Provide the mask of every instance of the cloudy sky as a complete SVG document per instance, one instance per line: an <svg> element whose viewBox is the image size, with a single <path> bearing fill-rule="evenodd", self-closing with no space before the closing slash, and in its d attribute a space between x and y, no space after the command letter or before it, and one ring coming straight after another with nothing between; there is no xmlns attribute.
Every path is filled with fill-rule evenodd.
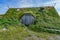
<svg viewBox="0 0 60 40"><path fill-rule="evenodd" d="M32 7L45 6L54 6L60 16L60 0L0 0L0 14L5 14L6 11L10 8L19 8L28 7Z"/></svg>

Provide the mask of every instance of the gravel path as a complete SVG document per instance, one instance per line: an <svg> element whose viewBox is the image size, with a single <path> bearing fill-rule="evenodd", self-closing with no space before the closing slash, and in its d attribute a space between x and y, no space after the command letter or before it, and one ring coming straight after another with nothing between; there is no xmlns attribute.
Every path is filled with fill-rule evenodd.
<svg viewBox="0 0 60 40"><path fill-rule="evenodd" d="M58 35L54 36L56 37L49 36L46 38L40 38L33 34L31 34L31 35L23 39L26 40L60 40L60 36Z"/></svg>

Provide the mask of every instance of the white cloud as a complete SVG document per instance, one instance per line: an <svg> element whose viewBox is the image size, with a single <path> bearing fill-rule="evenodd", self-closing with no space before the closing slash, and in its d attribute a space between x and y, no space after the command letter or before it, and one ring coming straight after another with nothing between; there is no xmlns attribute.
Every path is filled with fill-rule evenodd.
<svg viewBox="0 0 60 40"><path fill-rule="evenodd" d="M31 4L22 4L21 6L20 4L20 8L29 7L33 7L33 5Z"/></svg>
<svg viewBox="0 0 60 40"><path fill-rule="evenodd" d="M33 0L28 1L30 0L23 0L18 3L18 7L22 8L25 7L33 7Z"/></svg>
<svg viewBox="0 0 60 40"><path fill-rule="evenodd" d="M60 12L58 12L58 13L60 17Z"/></svg>
<svg viewBox="0 0 60 40"><path fill-rule="evenodd" d="M56 5L55 6L56 9L59 15L60 15L60 0L55 0Z"/></svg>
<svg viewBox="0 0 60 40"><path fill-rule="evenodd" d="M55 7L56 9L60 9L60 3L56 3Z"/></svg>
<svg viewBox="0 0 60 40"><path fill-rule="evenodd" d="M54 3L56 3L55 7L58 8L60 8L60 0L55 0Z"/></svg>

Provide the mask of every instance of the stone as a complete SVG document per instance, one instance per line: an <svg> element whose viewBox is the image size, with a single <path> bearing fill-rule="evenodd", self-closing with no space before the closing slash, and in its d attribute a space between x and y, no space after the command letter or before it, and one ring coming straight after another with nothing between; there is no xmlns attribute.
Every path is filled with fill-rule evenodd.
<svg viewBox="0 0 60 40"><path fill-rule="evenodd" d="M5 31L8 29L6 28L1 29L4 31Z"/></svg>
<svg viewBox="0 0 60 40"><path fill-rule="evenodd" d="M20 9L17 9L17 11L20 11Z"/></svg>
<svg viewBox="0 0 60 40"><path fill-rule="evenodd" d="M60 40L60 36L58 34L56 37L56 40Z"/></svg>

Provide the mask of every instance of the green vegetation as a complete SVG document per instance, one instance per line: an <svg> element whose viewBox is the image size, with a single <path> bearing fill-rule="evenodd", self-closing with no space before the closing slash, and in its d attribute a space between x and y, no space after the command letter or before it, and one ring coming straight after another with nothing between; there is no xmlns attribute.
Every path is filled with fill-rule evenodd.
<svg viewBox="0 0 60 40"><path fill-rule="evenodd" d="M46 38L46 40L49 40L47 39L48 35L51 35L53 36L57 34L60 34L60 31L56 31L56 30L60 30L60 17L58 16L58 14L54 8L54 7L35 7L35 8L10 8L6 13L5 15L2 15L0 16L0 40L24 40L25 37L31 36L31 34L33 34L36 35L39 38L41 37L41 38ZM31 13L35 17L35 21L34 24L29 25L28 27L21 23L20 19L24 13L25 14L25 13ZM7 28L7 31L4 31L2 30L3 28ZM49 33L56 33L56 34L49 34ZM54 29L54 30L48 30L48 29ZM19 9L19 11L16 10ZM33 40L32 38L31 40ZM27 28L26 28L27 27ZM47 34L48 34L48 35Z"/></svg>
<svg viewBox="0 0 60 40"><path fill-rule="evenodd" d="M43 40L44 39L44 40L48 40L49 39L49 37L53 37L54 38L56 36L56 34L49 34L50 33L40 32L39 34L38 32L35 32L28 29L25 27L14 26L14 27L13 26L7 28L7 30L4 31L4 30L0 29L0 40L37 40L40 39ZM50 36L48 37L48 36Z"/></svg>

